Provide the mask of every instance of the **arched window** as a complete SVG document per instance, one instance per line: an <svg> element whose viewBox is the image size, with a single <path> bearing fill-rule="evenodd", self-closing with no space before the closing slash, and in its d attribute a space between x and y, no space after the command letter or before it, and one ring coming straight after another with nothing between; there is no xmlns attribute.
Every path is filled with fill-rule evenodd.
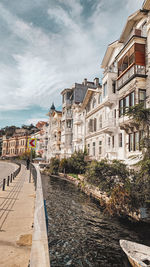
<svg viewBox="0 0 150 267"><path fill-rule="evenodd" d="M102 127L102 115L100 115L99 120L99 129L103 128Z"/></svg>
<svg viewBox="0 0 150 267"><path fill-rule="evenodd" d="M92 107L95 108L96 106L96 99L94 97Z"/></svg>

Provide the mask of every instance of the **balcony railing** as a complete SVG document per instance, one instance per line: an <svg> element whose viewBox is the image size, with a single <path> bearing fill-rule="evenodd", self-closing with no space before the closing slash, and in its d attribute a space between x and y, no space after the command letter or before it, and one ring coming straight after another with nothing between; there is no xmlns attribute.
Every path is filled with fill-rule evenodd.
<svg viewBox="0 0 150 267"><path fill-rule="evenodd" d="M68 99L63 102L63 106L67 105L71 105L72 104L72 100Z"/></svg>
<svg viewBox="0 0 150 267"><path fill-rule="evenodd" d="M134 65L126 71L125 72L125 73L120 75L121 77L119 78L118 76L117 85L117 89L119 89L125 85L130 79L136 75L140 75L138 76L144 75L146 74L146 70L145 66L138 65Z"/></svg>
<svg viewBox="0 0 150 267"><path fill-rule="evenodd" d="M62 119L63 120L67 120L68 118L68 120L71 119L72 119L72 112L67 113L63 114Z"/></svg>

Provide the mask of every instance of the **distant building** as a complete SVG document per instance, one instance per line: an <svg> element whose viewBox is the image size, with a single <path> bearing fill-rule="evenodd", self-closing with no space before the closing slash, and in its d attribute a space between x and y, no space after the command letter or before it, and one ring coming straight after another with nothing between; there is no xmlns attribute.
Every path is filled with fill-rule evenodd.
<svg viewBox="0 0 150 267"><path fill-rule="evenodd" d="M15 157L20 155L26 152L27 150L27 144L29 136L29 131L25 129L16 129L15 132L12 137L3 136L3 137L2 156L9 157Z"/></svg>
<svg viewBox="0 0 150 267"><path fill-rule="evenodd" d="M2 154L2 148L3 142L3 138L4 137L0 136L0 157Z"/></svg>
<svg viewBox="0 0 150 267"><path fill-rule="evenodd" d="M80 106L81 102L82 103L88 89L88 88L95 89L99 86L99 79L95 78L94 82L90 82L86 79L81 83L83 84L76 83L70 88L64 89L61 94L62 94L62 112L61 143L61 157L70 157L73 152L81 148L83 151L84 147L84 112L82 113Z"/></svg>
<svg viewBox="0 0 150 267"><path fill-rule="evenodd" d="M48 136L47 157L48 162L52 157L56 157L60 158L61 152L61 129L62 131L61 124L62 112L55 109L55 107L53 103L52 105L48 114L47 114L49 117L48 134Z"/></svg>

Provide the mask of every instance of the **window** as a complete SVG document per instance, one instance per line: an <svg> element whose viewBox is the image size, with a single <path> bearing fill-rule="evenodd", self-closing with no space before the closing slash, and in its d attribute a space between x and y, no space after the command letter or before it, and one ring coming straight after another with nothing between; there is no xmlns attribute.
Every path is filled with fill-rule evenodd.
<svg viewBox="0 0 150 267"><path fill-rule="evenodd" d="M115 142L115 138L116 137L112 136L112 146L114 149Z"/></svg>
<svg viewBox="0 0 150 267"><path fill-rule="evenodd" d="M89 132L93 132L93 119L90 119L88 124Z"/></svg>
<svg viewBox="0 0 150 267"><path fill-rule="evenodd" d="M112 91L115 95L116 91L116 82L114 81L112 81Z"/></svg>
<svg viewBox="0 0 150 267"><path fill-rule="evenodd" d="M129 107L129 95L125 97L125 107Z"/></svg>
<svg viewBox="0 0 150 267"><path fill-rule="evenodd" d="M93 142L93 156L95 156L95 142Z"/></svg>
<svg viewBox="0 0 150 267"><path fill-rule="evenodd" d="M96 106L96 99L94 97L92 107L95 108Z"/></svg>
<svg viewBox="0 0 150 267"><path fill-rule="evenodd" d="M134 137L135 143L135 150L139 150L139 132L135 132L135 139Z"/></svg>
<svg viewBox="0 0 150 267"><path fill-rule="evenodd" d="M123 60L122 67L122 71L123 71L128 68L128 56L125 56Z"/></svg>
<svg viewBox="0 0 150 267"><path fill-rule="evenodd" d="M68 120L67 123L67 128L71 128L71 120Z"/></svg>
<svg viewBox="0 0 150 267"><path fill-rule="evenodd" d="M89 101L86 108L86 111L89 112L91 108L91 102Z"/></svg>
<svg viewBox="0 0 150 267"><path fill-rule="evenodd" d="M123 106L123 100L122 98L119 102L119 116L123 115L124 111L123 108L124 104Z"/></svg>
<svg viewBox="0 0 150 267"><path fill-rule="evenodd" d="M99 99L99 104L103 103L102 102L102 94L100 92Z"/></svg>
<svg viewBox="0 0 150 267"><path fill-rule="evenodd" d="M144 136L144 131L143 130L139 132L139 150L141 150L142 149L141 142Z"/></svg>
<svg viewBox="0 0 150 267"><path fill-rule="evenodd" d="M130 134L129 135L129 150L130 152L138 150L140 150L140 145L141 133L139 132L135 132Z"/></svg>
<svg viewBox="0 0 150 267"><path fill-rule="evenodd" d="M100 115L99 120L99 129L102 129L102 115Z"/></svg>
<svg viewBox="0 0 150 267"><path fill-rule="evenodd" d="M146 99L146 90L140 89L139 90L139 103L141 103L145 101Z"/></svg>
<svg viewBox="0 0 150 267"><path fill-rule="evenodd" d="M108 146L110 146L110 137L108 137Z"/></svg>
<svg viewBox="0 0 150 267"><path fill-rule="evenodd" d="M97 120L98 119L94 118L94 131L98 130L97 129Z"/></svg>
<svg viewBox="0 0 150 267"><path fill-rule="evenodd" d="M99 144L99 155L103 154L102 153L102 141L100 139Z"/></svg>
<svg viewBox="0 0 150 267"><path fill-rule="evenodd" d="M89 156L90 154L90 144L88 144L88 152L87 150Z"/></svg>
<svg viewBox="0 0 150 267"><path fill-rule="evenodd" d="M119 101L119 117L124 114L125 114L126 109L131 106L134 106L135 104L135 92L133 92L131 93Z"/></svg>
<svg viewBox="0 0 150 267"><path fill-rule="evenodd" d="M108 82L104 83L103 90L103 96L106 97L107 93L107 83Z"/></svg>
<svg viewBox="0 0 150 267"><path fill-rule="evenodd" d="M129 134L129 149L130 153L132 151L134 151L134 133L130 133L132 134Z"/></svg>
<svg viewBox="0 0 150 267"><path fill-rule="evenodd" d="M132 92L130 95L130 106L134 106L135 104L135 92Z"/></svg>
<svg viewBox="0 0 150 267"><path fill-rule="evenodd" d="M122 133L120 133L119 136L119 147L122 147Z"/></svg>

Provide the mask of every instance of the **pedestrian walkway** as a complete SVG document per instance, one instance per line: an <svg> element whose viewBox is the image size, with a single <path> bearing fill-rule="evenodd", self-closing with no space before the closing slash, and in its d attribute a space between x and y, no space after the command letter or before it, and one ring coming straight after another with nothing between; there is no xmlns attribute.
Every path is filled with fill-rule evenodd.
<svg viewBox="0 0 150 267"><path fill-rule="evenodd" d="M9 162L0 161L0 188L2 184L4 178L6 178L17 169L17 165Z"/></svg>
<svg viewBox="0 0 150 267"><path fill-rule="evenodd" d="M5 191L0 190L0 267L27 267L29 262L32 241L32 237L34 216L34 211L35 191L32 179L30 184L29 181L29 172L24 165L21 165L21 171L13 181L6 187Z"/></svg>

